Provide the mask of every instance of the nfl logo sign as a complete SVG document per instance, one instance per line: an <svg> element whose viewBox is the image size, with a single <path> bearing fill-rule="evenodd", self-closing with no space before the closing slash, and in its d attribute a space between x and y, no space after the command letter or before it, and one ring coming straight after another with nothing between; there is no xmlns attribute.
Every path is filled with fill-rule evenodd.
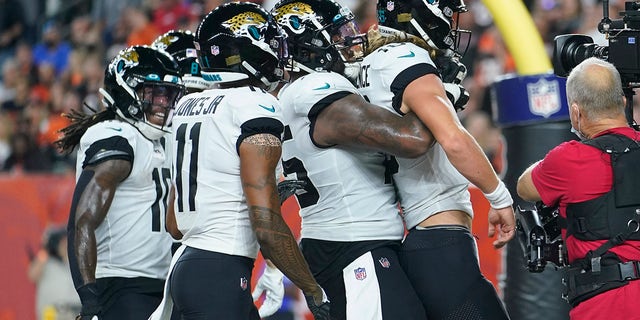
<svg viewBox="0 0 640 320"><path fill-rule="evenodd" d="M366 279L367 275L366 273L366 269L364 268L356 268L354 271L355 275L355 278L358 280L362 280Z"/></svg>
<svg viewBox="0 0 640 320"><path fill-rule="evenodd" d="M395 6L393 1L389 1L388 3L387 1L387 11L394 11L394 8Z"/></svg>
<svg viewBox="0 0 640 320"><path fill-rule="evenodd" d="M241 279L240 277L240 286L243 291L247 289L248 285L248 280L246 278L242 277Z"/></svg>
<svg viewBox="0 0 640 320"><path fill-rule="evenodd" d="M561 107L559 86L558 81L548 81L544 79L540 79L539 82L527 84L527 92L529 103L529 109L532 114L542 116L546 118L559 111Z"/></svg>
<svg viewBox="0 0 640 320"><path fill-rule="evenodd" d="M390 267L390 263L388 259L385 257L383 257L379 259L379 262L383 268L388 268Z"/></svg>
<svg viewBox="0 0 640 320"><path fill-rule="evenodd" d="M220 51L219 47L214 45L214 46L211 47L211 54L215 56L217 56L220 52Z"/></svg>

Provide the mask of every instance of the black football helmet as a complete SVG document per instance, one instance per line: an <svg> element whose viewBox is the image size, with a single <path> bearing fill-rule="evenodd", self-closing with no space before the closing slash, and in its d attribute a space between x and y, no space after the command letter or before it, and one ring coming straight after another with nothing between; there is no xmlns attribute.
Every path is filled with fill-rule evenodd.
<svg viewBox="0 0 640 320"><path fill-rule="evenodd" d="M152 43L152 47L164 50L170 54L176 59L179 66L182 79L187 91L192 92L200 91L214 87L214 83L203 79L200 66L197 60L197 52L195 48L195 36L190 30L171 30L160 36Z"/></svg>
<svg viewBox="0 0 640 320"><path fill-rule="evenodd" d="M209 13L201 22L196 33L196 47L199 61L202 67L202 75L205 80L221 83L236 81L252 77L263 83L267 90L273 90L284 77L283 61L287 55L286 34L272 20L270 15L257 4L248 2L233 2L220 5Z"/></svg>
<svg viewBox="0 0 640 320"><path fill-rule="evenodd" d="M166 52L147 46L132 46L119 52L106 68L105 72L104 87L99 90L104 98L104 102L108 108L114 108L116 113L122 118L133 125L146 137L151 140L159 139L166 132L166 128L171 124L174 108L176 103L184 93L185 89L181 79L176 60ZM162 110L162 114L157 111L159 106Z"/></svg>
<svg viewBox="0 0 640 320"><path fill-rule="evenodd" d="M459 33L468 33L468 31L460 30L452 24L457 22L453 15L468 11L463 0L377 0L377 10L379 26L390 28L408 33L419 37L425 40L432 48L457 53L458 49Z"/></svg>
<svg viewBox="0 0 640 320"><path fill-rule="evenodd" d="M361 33L355 22L353 13L348 7L344 7L332 0L280 0L271 11L275 20L287 33L291 60L287 62L287 67L294 72L300 69L310 73L315 71L326 70L341 72L346 70L339 70L346 65L361 60L366 42L366 36Z"/></svg>

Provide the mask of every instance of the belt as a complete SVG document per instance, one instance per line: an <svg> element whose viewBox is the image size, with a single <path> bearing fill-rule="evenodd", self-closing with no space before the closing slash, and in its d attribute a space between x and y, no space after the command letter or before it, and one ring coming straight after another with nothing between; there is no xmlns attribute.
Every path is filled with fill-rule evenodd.
<svg viewBox="0 0 640 320"><path fill-rule="evenodd" d="M622 263L622 262L610 265L600 265L599 271L585 270L580 267L575 267L567 269L563 281L567 290L564 296L574 308L579 303L596 295L606 291L626 285L630 281L640 279L640 261L630 261Z"/></svg>

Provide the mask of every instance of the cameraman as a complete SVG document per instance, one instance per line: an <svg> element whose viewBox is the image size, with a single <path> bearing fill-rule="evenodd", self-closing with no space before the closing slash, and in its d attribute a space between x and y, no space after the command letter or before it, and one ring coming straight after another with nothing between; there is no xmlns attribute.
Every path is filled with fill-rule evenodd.
<svg viewBox="0 0 640 320"><path fill-rule="evenodd" d="M550 151L542 160L535 163L522 174L517 183L517 192L522 199L530 201L542 200L545 205L559 207L562 235L566 245L570 265L566 270L563 280L567 286L567 297L572 307L570 314L571 319L640 319L637 306L640 296L639 268L640 264L640 232L637 232L640 213L635 212L640 206L640 148L638 144L640 134L628 125L625 115L625 100L619 73L611 63L595 58L588 58L575 67L568 77L566 87L572 131L582 140L565 142Z"/></svg>

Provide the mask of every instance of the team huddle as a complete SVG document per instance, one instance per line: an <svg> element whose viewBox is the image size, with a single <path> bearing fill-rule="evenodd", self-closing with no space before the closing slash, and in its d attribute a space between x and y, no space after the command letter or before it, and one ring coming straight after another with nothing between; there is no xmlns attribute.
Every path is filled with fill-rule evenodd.
<svg viewBox="0 0 640 320"><path fill-rule="evenodd" d="M468 187L473 182L490 202L489 236L497 235L493 246L500 248L513 238L515 231L513 200L475 140L461 125L455 111L464 107L469 97L460 83L466 74L457 47L456 15L467 10L462 0L418 1L377 1L378 25L362 35L351 11L333 0L281 0L269 11L249 1L222 4L204 17L195 33L175 29L161 36L150 46L132 46L121 51L106 68L102 93L105 109L91 116L74 112L57 145L68 151L77 149L76 185L68 224L70 265L74 284L83 304L79 319L261 319L276 312L283 302L283 274L301 290L315 319L509 319L493 285L480 273L476 244L470 228L473 214ZM289 194L296 198L302 221L300 239L296 239L281 216L281 203ZM267 293L260 309L255 306L250 282L259 250L268 262L257 286ZM295 186L283 194L284 186Z"/></svg>

